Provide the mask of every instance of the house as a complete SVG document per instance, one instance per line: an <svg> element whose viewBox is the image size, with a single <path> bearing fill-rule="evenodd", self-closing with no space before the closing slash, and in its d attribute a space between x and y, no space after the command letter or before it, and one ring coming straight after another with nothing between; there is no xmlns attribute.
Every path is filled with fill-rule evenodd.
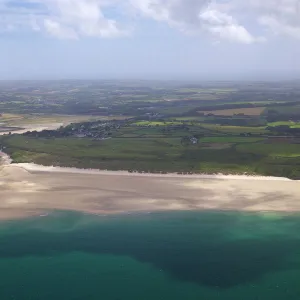
<svg viewBox="0 0 300 300"><path fill-rule="evenodd" d="M192 144L197 144L198 143L198 139L194 137L192 137L191 136L190 141Z"/></svg>
<svg viewBox="0 0 300 300"><path fill-rule="evenodd" d="M240 136L244 136L247 137L252 136L252 133L240 133ZM267 129L268 129L268 128L267 127Z"/></svg>

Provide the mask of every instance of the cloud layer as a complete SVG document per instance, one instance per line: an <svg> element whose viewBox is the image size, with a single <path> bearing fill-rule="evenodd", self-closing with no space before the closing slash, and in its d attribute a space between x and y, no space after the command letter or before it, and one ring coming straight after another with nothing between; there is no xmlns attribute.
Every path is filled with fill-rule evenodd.
<svg viewBox="0 0 300 300"><path fill-rule="evenodd" d="M93 37L108 38L134 34L134 28L131 24L136 23L136 19L140 22L145 19L163 23L185 34L197 36L208 36L217 41L229 41L250 44L267 40L275 36L286 36L300 40L300 0L250 0L246 1L240 0L185 0L0 0L0 31L29 30L37 31L62 39L79 39L85 37Z"/></svg>

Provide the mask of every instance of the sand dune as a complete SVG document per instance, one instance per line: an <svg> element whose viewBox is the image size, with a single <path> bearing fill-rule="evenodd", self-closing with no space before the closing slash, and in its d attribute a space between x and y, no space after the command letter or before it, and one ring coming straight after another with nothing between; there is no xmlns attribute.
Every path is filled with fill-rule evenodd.
<svg viewBox="0 0 300 300"><path fill-rule="evenodd" d="M202 210L206 209L252 211L278 211L291 212L300 211L300 182L282 178L212 175L187 176L174 174L165 175L133 174L126 172L117 172L69 169L37 166L32 164L21 164L19 165L4 165L0 171L0 219L9 219L42 214L50 210L74 210L97 214L161 211L166 210Z"/></svg>

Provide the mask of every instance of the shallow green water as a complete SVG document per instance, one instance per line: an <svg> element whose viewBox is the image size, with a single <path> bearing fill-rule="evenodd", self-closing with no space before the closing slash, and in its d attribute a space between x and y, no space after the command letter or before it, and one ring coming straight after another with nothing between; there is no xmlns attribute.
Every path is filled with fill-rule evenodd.
<svg viewBox="0 0 300 300"><path fill-rule="evenodd" d="M283 216L272 214L257 214L197 212L185 212L183 213L164 213L107 217L108 216L91 216L74 213L55 213L48 216L0 224L0 299L44 300L61 299L149 300L216 299L273 299L300 299L300 216Z"/></svg>

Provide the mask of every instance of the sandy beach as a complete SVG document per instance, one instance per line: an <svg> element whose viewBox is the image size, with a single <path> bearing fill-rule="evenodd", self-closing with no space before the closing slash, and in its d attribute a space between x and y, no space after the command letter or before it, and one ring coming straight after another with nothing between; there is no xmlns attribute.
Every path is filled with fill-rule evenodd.
<svg viewBox="0 0 300 300"><path fill-rule="evenodd" d="M16 130L12 130L11 133L16 134L22 134L28 131L36 131L51 130L55 130L59 128L61 126L67 125L69 123L63 124L65 123L50 123L48 124L43 124L27 125L21 126L24 128L22 129ZM0 131L0 136L9 134L9 131Z"/></svg>
<svg viewBox="0 0 300 300"><path fill-rule="evenodd" d="M38 166L33 164L9 164L9 158L5 157L0 168L0 219L6 219L17 218L35 215L42 215L53 210L73 210L96 214L105 214L161 211L172 210L220 210L294 212L300 211L300 182L284 178L213 175L184 175L170 174L166 175L144 174L133 174L126 172L120 172L89 170L84 170Z"/></svg>

